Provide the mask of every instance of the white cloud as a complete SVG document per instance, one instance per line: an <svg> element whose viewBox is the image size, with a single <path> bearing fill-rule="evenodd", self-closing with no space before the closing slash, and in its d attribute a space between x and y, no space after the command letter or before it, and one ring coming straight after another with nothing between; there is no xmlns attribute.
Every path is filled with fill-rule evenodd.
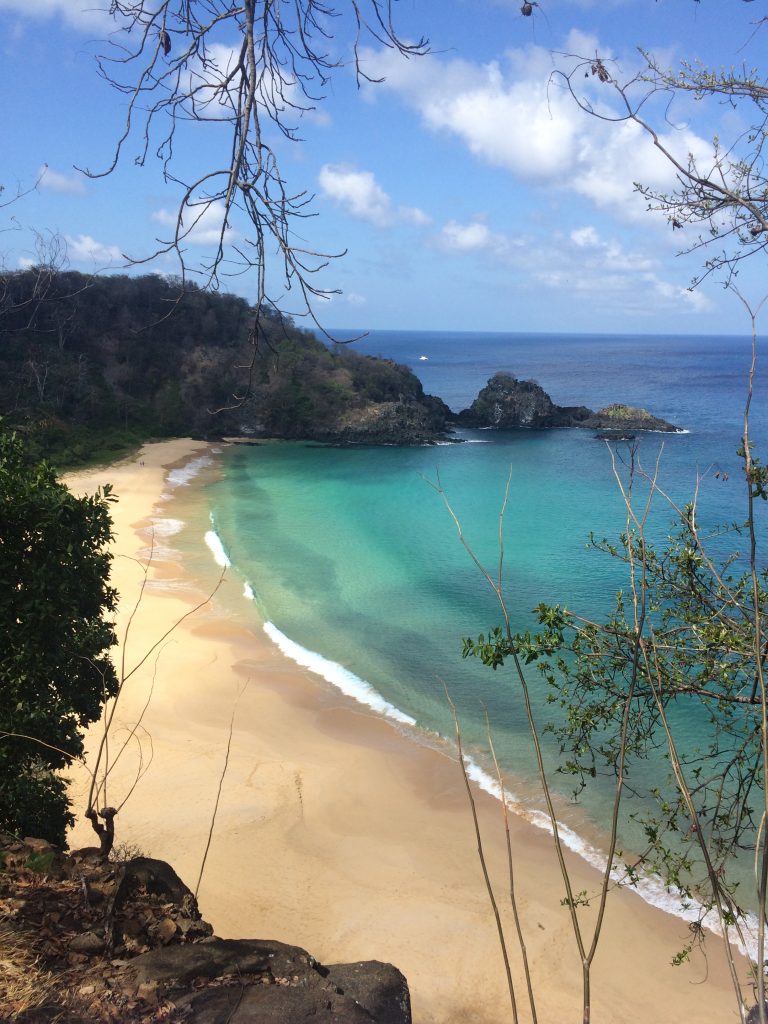
<svg viewBox="0 0 768 1024"><path fill-rule="evenodd" d="M359 293L354 292L345 293L344 297L347 303L353 306L361 306L367 304L367 298Z"/></svg>
<svg viewBox="0 0 768 1024"><path fill-rule="evenodd" d="M656 265L654 259L639 253L628 252L615 240L603 241L593 224L571 231L569 238L579 252L570 254L569 258L585 267L596 267L603 268L611 272L624 271L634 272L647 271Z"/></svg>
<svg viewBox="0 0 768 1024"><path fill-rule="evenodd" d="M478 63L429 55L416 61L404 61L392 51L364 51L365 73L385 79L383 86L397 93L418 112L429 130L456 136L477 159L510 172L518 180L581 195L626 221L646 218L646 203L634 190L634 181L661 188L674 184L675 169L654 147L649 138L635 122L611 122L585 114L553 75L554 66L551 54L539 46L509 51L502 62ZM689 152L705 163L712 145L688 129L663 133L659 140L684 162ZM599 51L610 57L596 39L573 31L564 45L566 52L590 54ZM591 76L583 84L596 111L607 113L606 103L612 96L610 89Z"/></svg>
<svg viewBox="0 0 768 1024"><path fill-rule="evenodd" d="M374 175L369 171L357 171L340 166L334 166L326 164L320 170L319 183L324 195L332 199L344 207L354 216L382 226L392 221L392 200L376 181Z"/></svg>
<svg viewBox="0 0 768 1024"><path fill-rule="evenodd" d="M104 9L100 9L97 3L86 0L0 0L0 10L8 10L27 18L46 19L59 15L71 26L83 30L107 26L112 20Z"/></svg>
<svg viewBox="0 0 768 1024"><path fill-rule="evenodd" d="M399 220L411 223L417 226L427 226L432 222L432 218L422 210L416 207L400 206L397 211Z"/></svg>
<svg viewBox="0 0 768 1024"><path fill-rule="evenodd" d="M691 312L700 313L711 312L715 307L711 300L701 291L697 289L692 290L664 281L653 275L651 281L659 297L672 303L679 309L681 306Z"/></svg>
<svg viewBox="0 0 768 1024"><path fill-rule="evenodd" d="M643 253L629 249L613 238L604 239L593 225L584 225L544 246L529 244L525 251L526 267L539 285L594 306L597 302L603 310L615 309L625 315L629 312L635 317L649 316L663 310L697 314L709 312L713 307L711 301L700 291L689 291L686 287L665 280L657 260Z"/></svg>
<svg viewBox="0 0 768 1024"><path fill-rule="evenodd" d="M86 190L85 183L81 175L64 175L53 170L47 165L43 165L38 172L39 178L39 186L40 190L69 194L83 194Z"/></svg>
<svg viewBox="0 0 768 1024"><path fill-rule="evenodd" d="M592 225L573 230L570 235L571 240L578 248L594 248L600 244L598 235L596 230Z"/></svg>
<svg viewBox="0 0 768 1024"><path fill-rule="evenodd" d="M119 264L124 265L126 261L119 247L98 242L90 235L80 234L76 236L64 235L67 246L67 255L72 262L93 264L103 267Z"/></svg>
<svg viewBox="0 0 768 1024"><path fill-rule="evenodd" d="M180 240L182 245L208 246L217 245L222 237L222 232L224 217L224 204L219 200L189 207L184 211L180 231ZM177 213L163 208L152 213L152 219L172 229L164 240L169 242L176 230ZM223 232L223 243L228 244L237 237L237 232L228 226Z"/></svg>
<svg viewBox="0 0 768 1024"><path fill-rule="evenodd" d="M431 218L419 208L404 206L395 207L390 197L377 182L371 171L361 171L342 165L325 164L320 171L318 180L323 194L343 207L353 216L379 226L388 226L396 222L410 223L420 227L430 223Z"/></svg>
<svg viewBox="0 0 768 1024"><path fill-rule="evenodd" d="M503 236L492 232L485 223L476 220L466 224L460 224L452 220L444 225L437 239L437 245L446 251L453 252L468 252L486 250L491 250L499 253L505 251L508 247L508 242Z"/></svg>

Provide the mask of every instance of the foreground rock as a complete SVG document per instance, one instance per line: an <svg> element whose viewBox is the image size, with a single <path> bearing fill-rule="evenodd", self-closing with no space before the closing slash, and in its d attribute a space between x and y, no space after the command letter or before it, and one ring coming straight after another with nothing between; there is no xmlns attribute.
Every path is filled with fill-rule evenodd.
<svg viewBox="0 0 768 1024"><path fill-rule="evenodd" d="M28 1024L76 1024L109 1022L219 1024L412 1024L407 981L394 966L375 961L322 966L306 950L271 940L224 940L212 936L211 926L202 919L194 895L167 863L139 856L123 863L104 862L94 850L65 855L40 840L17 841L0 835L0 938L9 970L0 974L0 1019Z"/></svg>
<svg viewBox="0 0 768 1024"><path fill-rule="evenodd" d="M637 431L650 431L679 432L680 428L641 409L613 403L597 413L584 406L557 406L536 381L519 381L510 373L498 372L491 378L470 407L459 413L455 422L464 427L504 429L543 429L577 427L624 435Z"/></svg>
<svg viewBox="0 0 768 1024"><path fill-rule="evenodd" d="M326 1021L336 1024L402 1024L411 1020L408 988L404 977L393 965L370 962L323 967L303 949L273 941L251 940L226 940L214 938L197 944L156 949L132 960L117 981L123 991L151 1003L171 1003L181 1010L189 1009L194 1024L234 1024L257 1021L261 1024L296 1024Z"/></svg>

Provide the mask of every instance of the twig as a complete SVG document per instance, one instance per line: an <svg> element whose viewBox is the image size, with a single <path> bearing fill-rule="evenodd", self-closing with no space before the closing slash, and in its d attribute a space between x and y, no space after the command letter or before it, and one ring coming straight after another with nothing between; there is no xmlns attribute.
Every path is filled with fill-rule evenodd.
<svg viewBox="0 0 768 1024"><path fill-rule="evenodd" d="M224 760L219 779L217 791L208 831L207 839L201 863L200 870L194 892L195 899L197 898L211 843L221 794L224 781L227 772L230 754L234 722L237 705L248 684L247 680L237 695L233 707L229 724L228 737Z"/></svg>
<svg viewBox="0 0 768 1024"><path fill-rule="evenodd" d="M532 1024L537 1024L537 1015L534 994L527 953L517 901L515 887L514 863L512 850L507 799L507 794L495 749L487 709L485 713L487 737L494 764L500 791L508 860L510 902L512 909L525 975L527 992L531 1011Z"/></svg>
<svg viewBox="0 0 768 1024"><path fill-rule="evenodd" d="M463 753L458 715L456 708L445 683L443 682L446 698L450 706L454 721L459 763L467 794L472 816L477 846L477 851L485 883L496 924L506 975L514 1024L518 1024L518 1017L516 999L504 932L492 884L488 873L474 797L467 773Z"/></svg>

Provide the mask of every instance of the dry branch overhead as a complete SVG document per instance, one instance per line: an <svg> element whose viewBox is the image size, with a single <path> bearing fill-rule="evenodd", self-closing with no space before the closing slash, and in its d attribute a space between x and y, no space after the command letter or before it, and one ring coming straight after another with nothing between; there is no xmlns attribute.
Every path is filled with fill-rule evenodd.
<svg viewBox="0 0 768 1024"><path fill-rule="evenodd" d="M283 309L290 301L293 315L309 316L322 332L314 311L314 301L333 292L316 284L315 275L340 253L322 252L303 240L305 220L313 216L311 193L291 188L281 173L275 137L298 142L301 119L316 109L334 73L352 66L359 81L373 81L359 59L363 38L411 57L427 52L427 41L408 42L399 36L393 22L394 0L351 0L347 3L320 3L315 0L187 0L112 0L110 11L118 29L96 61L101 75L127 98L125 121L111 158L104 169L84 171L91 177L109 175L125 157L128 147L135 142L134 162L142 166L153 156L161 162L165 180L177 187L178 202L167 220L168 231L150 255L130 260L140 264L170 253L177 258L182 281L194 274L208 287L219 288L222 279L247 273L256 279L256 308ZM208 255L198 263L191 257L188 245L205 237ZM195 157L178 155L187 140L192 138ZM348 53L344 53L344 38L349 37ZM259 341L256 322L253 341Z"/></svg>
<svg viewBox="0 0 768 1024"><path fill-rule="evenodd" d="M615 61L596 55L560 54L562 65L552 74L551 84L564 87L583 111L610 124L634 124L645 134L674 172L674 182L667 188L636 181L635 188L647 201L647 210L663 213L673 231L681 231L682 253L702 253L705 262L691 283L692 288L712 274L730 284L745 258L764 252L768 246L768 179L764 151L768 130L768 80L762 70L745 66L716 70L694 62L682 61L677 68L667 68L651 53L640 48L640 70L625 78ZM680 102L693 96L699 104L732 110L730 125L737 125L728 138L715 137L706 145L691 142L688 120L677 112Z"/></svg>

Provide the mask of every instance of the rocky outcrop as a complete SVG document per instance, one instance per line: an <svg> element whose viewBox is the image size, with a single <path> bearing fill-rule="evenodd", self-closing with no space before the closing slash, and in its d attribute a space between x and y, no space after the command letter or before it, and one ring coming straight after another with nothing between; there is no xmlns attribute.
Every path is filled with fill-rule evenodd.
<svg viewBox="0 0 768 1024"><path fill-rule="evenodd" d="M621 433L640 431L680 432L680 428L640 408L614 403L592 414L579 425L602 431L608 434L612 432Z"/></svg>
<svg viewBox="0 0 768 1024"><path fill-rule="evenodd" d="M136 958L123 970L119 984L127 994L153 1004L171 1002L181 1010L187 1009L194 1024L234 1024L257 1021L261 1024L292 1024L330 1022L337 1024L403 1024L410 1021L410 1002L406 980L394 966L373 961L324 967L303 949L274 941L250 940L226 940L215 938L191 946L159 948Z"/></svg>
<svg viewBox="0 0 768 1024"><path fill-rule="evenodd" d="M368 402L321 421L304 423L300 431L282 431L265 421L241 421L236 428L237 436L252 439L277 437L292 440L303 440L338 446L355 445L382 445L411 446L429 444L446 438L452 413L448 406L436 397L426 395L420 400L403 398L395 401Z"/></svg>
<svg viewBox="0 0 768 1024"><path fill-rule="evenodd" d="M469 408L459 413L457 418L460 425L474 427L489 427L499 429L540 429L561 426L572 426L580 417L584 418L591 413L588 409L565 409L554 404L549 396L536 381L519 381L510 373L498 372L490 379Z"/></svg>
<svg viewBox="0 0 768 1024"><path fill-rule="evenodd" d="M647 430L675 432L680 428L641 409L613 403L597 413L584 406L557 406L536 381L519 381L508 372L498 372L491 378L470 407L459 413L455 420L461 426L480 428L509 429L540 429L575 427L625 434L629 431Z"/></svg>
<svg viewBox="0 0 768 1024"><path fill-rule="evenodd" d="M330 428L313 431L313 439L335 444L418 445L433 442L445 436L447 420L451 415L450 409L439 399L425 395L421 401L400 401L371 403L361 408L349 411L338 419Z"/></svg>
<svg viewBox="0 0 768 1024"><path fill-rule="evenodd" d="M323 347L323 357L331 364L324 376L317 370L306 369L304 374L288 385L279 377L254 385L252 396L238 412L233 433L252 438L274 438L311 441L336 445L357 444L380 445L421 445L445 438L452 412L440 398L425 394L421 382L409 368L389 360L346 352L333 358Z"/></svg>
<svg viewBox="0 0 768 1024"><path fill-rule="evenodd" d="M194 895L167 863L140 856L119 864L103 860L94 849L66 856L42 840L17 841L0 835L0 940L31 976L26 1005L20 1005L18 985L13 1006L6 1005L4 987L0 977L0 1020L13 1019L29 1024L76 1024L120 1021L131 1024L311 1024L411 1024L409 991L405 977L392 965L373 961L323 966L304 949L275 941L252 939L228 940L213 937L211 926L202 919Z"/></svg>

